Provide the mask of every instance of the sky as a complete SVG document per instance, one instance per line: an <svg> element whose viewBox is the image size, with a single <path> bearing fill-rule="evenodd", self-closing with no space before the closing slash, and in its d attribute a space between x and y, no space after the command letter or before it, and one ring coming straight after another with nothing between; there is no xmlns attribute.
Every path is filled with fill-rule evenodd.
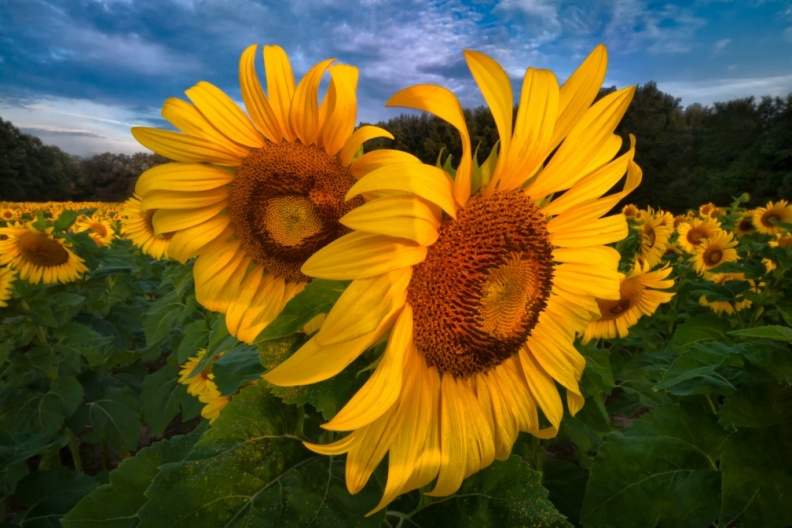
<svg viewBox="0 0 792 528"><path fill-rule="evenodd" d="M383 106L391 94L412 84L441 84L455 92L466 108L485 104L464 61L462 50L473 49L490 55L507 70L517 93L527 67L551 69L562 83L599 42L607 45L610 63L604 86L642 85L653 80L659 89L681 99L681 106L712 103L750 96L786 96L792 89L792 4L787 0L700 0L682 1L616 0L492 0L0 0L0 117L22 130L70 153L86 157L105 152L132 154L146 151L130 135L130 126L171 127L159 114L167 97L185 98L184 91L200 81L212 82L241 104L238 82L238 62L241 52L250 44L278 44L288 53L297 80L313 65L330 57L359 68L358 121L373 123L408 111ZM263 58L259 52L259 76L263 80Z"/></svg>

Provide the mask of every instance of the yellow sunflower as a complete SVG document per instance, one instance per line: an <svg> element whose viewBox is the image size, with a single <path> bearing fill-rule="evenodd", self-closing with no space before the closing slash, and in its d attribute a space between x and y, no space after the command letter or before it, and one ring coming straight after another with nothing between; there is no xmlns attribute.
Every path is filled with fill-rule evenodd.
<svg viewBox="0 0 792 528"><path fill-rule="evenodd" d="M87 231L90 238L95 242L98 247L107 247L111 245L116 236L114 229L111 222L103 218L98 214L94 214L83 218L75 222L72 227L72 231L77 233Z"/></svg>
<svg viewBox="0 0 792 528"><path fill-rule="evenodd" d="M702 244L704 240L712 236L717 232L721 230L721 225L719 221L712 219L698 219L694 218L687 222L684 222L678 225L677 231L679 235L677 242L685 251L691 253Z"/></svg>
<svg viewBox="0 0 792 528"><path fill-rule="evenodd" d="M634 145L614 160L623 142L613 131L635 93L633 88L617 90L591 106L604 77L607 61L606 49L599 45L560 89L552 71L527 69L514 125L512 115L514 104L509 77L497 62L482 53L465 51L466 60L493 114L500 138L500 151L493 171L481 174L473 169L471 142L460 103L450 91L435 85L416 86L399 92L387 103L433 113L453 125L461 135L462 155L454 180L436 166L401 163L381 168L360 179L347 196L376 192L383 194L347 214L341 222L355 230L318 251L303 265L303 273L318 278L352 280L318 332L290 358L264 376L271 383L288 386L312 383L334 376L389 331L388 344L370 379L325 428L334 431L353 431L333 444L307 446L317 452L332 455L347 453L346 478L349 492L358 492L387 453L389 458L388 480L378 510L400 494L436 481L430 495L443 496L455 492L467 476L508 455L520 430L544 438L556 435L565 409L555 383L565 386L569 411L576 414L584 402L578 383L586 362L573 346L574 338L598 312L595 298L619 299L618 252L604 245L625 238L628 228L623 214L602 217L641 181L640 169L633 161ZM624 190L601 197L627 173Z"/></svg>
<svg viewBox="0 0 792 528"><path fill-rule="evenodd" d="M241 92L249 117L220 89L203 81L185 91L192 104L176 98L166 100L161 114L183 133L147 128L133 128L132 133L139 142L155 152L176 161L147 170L136 183L143 210L156 210L152 219L156 234L173 233L168 250L170 256L181 261L197 256L194 269L197 299L207 308L224 313L230 333L250 343L310 279L300 271L303 262L318 249L350 231L337 220L364 201L360 196L346 201L346 193L362 175L393 160L417 160L406 153L376 152L357 158L357 154L365 140L392 135L377 127L365 126L354 131L357 108L356 97L357 69L347 65L331 65L335 59L325 60L311 68L296 86L288 57L278 46L265 46L263 51L268 92L265 96L255 69L256 45L245 49L239 65ZM318 100L319 83L328 70L331 78L323 101Z"/></svg>
<svg viewBox="0 0 792 528"><path fill-rule="evenodd" d="M205 404L201 411L201 416L209 420L210 424L214 422L219 416L222 410L231 401L231 397L222 395L217 389L205 391L198 395L198 400Z"/></svg>
<svg viewBox="0 0 792 528"><path fill-rule="evenodd" d="M622 213L626 218L630 219L635 217L639 210L637 206L633 204L626 204L622 209Z"/></svg>
<svg viewBox="0 0 792 528"><path fill-rule="evenodd" d="M673 230L671 226L673 218L670 214L663 211L652 212L651 207L647 212L644 222L635 228L640 232L641 238L640 253L639 258L647 262L649 268L653 267L659 263L666 251Z"/></svg>
<svg viewBox="0 0 792 528"><path fill-rule="evenodd" d="M35 284L40 282L49 283L65 283L77 280L87 269L82 259L72 252L68 241L53 234L54 228L50 227L42 231L29 224L0 228L0 265L7 265L17 271L19 278Z"/></svg>
<svg viewBox="0 0 792 528"><path fill-rule="evenodd" d="M658 290L666 290L674 286L674 279L667 279L672 270L667 264L658 270L651 271L651 266L644 262L636 261L633 271L620 282L620 298L616 300L597 300L601 316L598 320L589 323L582 337L582 343L586 345L591 339L623 337L628 336L628 329L636 324L643 315L652 315L662 303L669 302L676 293Z"/></svg>
<svg viewBox="0 0 792 528"><path fill-rule="evenodd" d="M743 213L738 219L734 226L734 231L735 235L739 238L754 233L756 230L753 221L753 216L752 212L748 211Z"/></svg>
<svg viewBox="0 0 792 528"><path fill-rule="evenodd" d="M719 315L724 313L730 315L748 308L752 305L752 301L746 297L743 293L737 295L733 302L727 301L709 301L704 294L699 299L699 304L708 307L715 313ZM754 280L746 280L744 273L720 273L718 274L706 273L705 278L710 281L720 285L730 281L747 281L750 285L750 291L758 293L758 289Z"/></svg>
<svg viewBox="0 0 792 528"><path fill-rule="evenodd" d="M771 201L767 203L766 207L759 207L754 210L753 215L753 221L757 231L764 234L768 234L772 235L784 232L784 229L771 223L773 221L784 223L792 223L792 206L785 200L780 200L775 203Z"/></svg>
<svg viewBox="0 0 792 528"><path fill-rule="evenodd" d="M738 260L738 254L736 248L738 242L734 239L733 234L723 230L719 230L709 238L703 239L702 243L695 249L690 261L694 263L694 267L698 273L702 274L712 269L721 264L728 262L734 262Z"/></svg>
<svg viewBox="0 0 792 528"><path fill-rule="evenodd" d="M0 207L0 222L10 223L19 219L21 215L19 210L14 208L8 207Z"/></svg>
<svg viewBox="0 0 792 528"><path fill-rule="evenodd" d="M8 306L6 300L10 299L13 293L13 283L16 277L16 273L13 269L6 267L0 267L0 307Z"/></svg>
<svg viewBox="0 0 792 528"><path fill-rule="evenodd" d="M121 214L121 231L124 236L129 239L146 254L158 260L168 257L168 247L173 233L155 233L152 223L153 210L143 211L141 199L134 193L124 204Z"/></svg>
<svg viewBox="0 0 792 528"><path fill-rule="evenodd" d="M192 373L197 367L206 352L206 349L200 349L195 356L190 357L180 368L178 382L187 386L187 392L193 396L197 396L202 393L213 388L214 384L213 380L214 376L211 372L211 363L204 367L204 369L196 373ZM207 388L208 383L212 385Z"/></svg>

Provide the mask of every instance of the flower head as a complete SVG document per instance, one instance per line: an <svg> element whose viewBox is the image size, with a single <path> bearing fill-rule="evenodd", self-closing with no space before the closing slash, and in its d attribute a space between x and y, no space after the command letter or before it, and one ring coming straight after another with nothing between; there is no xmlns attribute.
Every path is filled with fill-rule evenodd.
<svg viewBox="0 0 792 528"><path fill-rule="evenodd" d="M772 223L774 221L788 224L792 223L792 206L785 200L780 200L776 202L769 201L765 207L759 207L754 210L753 215L753 221L757 231L761 233L773 235L784 232L783 228Z"/></svg>
<svg viewBox="0 0 792 528"><path fill-rule="evenodd" d="M141 211L153 211L154 235L170 234L168 255L181 261L197 256L194 269L197 300L209 309L224 313L230 333L249 343L279 314L284 305L311 280L299 268L315 251L349 231L338 219L365 200L359 196L348 201L344 197L360 176L394 158L412 158L406 154L385 157L376 153L356 159L364 140L389 135L386 131L368 125L355 130L357 69L347 65L332 65L332 58L311 67L300 82L296 84L288 57L279 46L264 46L267 96L260 83L255 68L256 45L246 48L239 63L240 86L247 115L220 89L204 81L185 91L191 103L173 98L166 100L161 113L182 132L135 127L131 132L141 144L175 161L147 170L137 182L136 193L142 198ZM319 102L319 86L326 71L331 75L325 99Z"/></svg>
<svg viewBox="0 0 792 528"><path fill-rule="evenodd" d="M568 409L575 414L585 402L578 384L586 362L573 346L574 338L598 312L595 298L619 298L618 252L604 245L625 238L628 230L624 215L603 216L640 182L640 169L633 161L634 145L614 160L622 142L613 132L633 96L633 88L618 90L592 105L605 74L606 52L600 45L560 89L552 72L528 68L514 122L511 83L502 67L488 56L468 50L464 57L495 118L501 147L493 167L478 172L473 164L471 142L460 103L450 91L435 85L414 86L397 93L388 103L431 112L455 126L462 139L462 155L453 180L438 167L408 162L382 167L362 178L348 193L348 198L371 192L377 197L345 215L340 222L355 230L320 250L305 262L302 271L311 277L352 280L317 333L290 358L264 376L268 381L285 386L313 383L333 376L390 331L385 351L368 382L324 428L352 433L334 444L308 446L324 454L347 454L347 486L353 494L361 489L387 452L389 459L388 479L380 509L401 493L435 482L431 495L444 496L457 490L465 477L508 455L520 431L547 438L557 434L564 408L556 382L566 389ZM624 189L602 197L626 175Z"/></svg>
<svg viewBox="0 0 792 528"><path fill-rule="evenodd" d="M168 257L168 246L173 233L156 233L151 220L156 210L144 210L139 196L134 195L125 201L121 214L121 231L124 236L129 239L146 254L158 260Z"/></svg>
<svg viewBox="0 0 792 528"><path fill-rule="evenodd" d="M734 262L738 260L738 254L736 248L738 242L733 238L733 234L720 229L710 237L703 240L701 244L695 249L693 255L690 260L694 263L696 271L702 274L712 269L721 264L728 262Z"/></svg>
<svg viewBox="0 0 792 528"><path fill-rule="evenodd" d="M29 224L0 228L0 265L7 265L16 270L19 278L35 284L40 282L49 283L64 283L76 281L87 269L82 259L72 252L69 241L56 235L53 228L39 229Z"/></svg>

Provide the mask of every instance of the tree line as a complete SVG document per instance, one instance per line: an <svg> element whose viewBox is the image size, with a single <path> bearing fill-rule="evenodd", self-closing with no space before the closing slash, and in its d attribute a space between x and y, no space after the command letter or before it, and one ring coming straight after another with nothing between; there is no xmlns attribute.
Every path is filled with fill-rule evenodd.
<svg viewBox="0 0 792 528"><path fill-rule="evenodd" d="M651 82L637 88L633 101L616 131L624 140L624 149L629 144L628 133L637 136L636 160L643 169L643 184L629 196L629 201L641 207L652 206L679 213L711 201L723 206L746 191L751 195L750 207L792 195L792 96L737 99L704 107L696 104L683 108L679 99L662 92ZM44 145L37 137L22 133L10 123L0 119L0 197L5 200L20 201L72 200L77 201L122 201L130 196L140 172L168 160L158 155L143 153L131 155L106 153L87 158L70 155L53 146ZM461 154L460 139L454 128L438 118L425 114L403 114L398 117L375 124L391 132L396 140L377 139L367 144L367 149L394 148L412 153L426 163L435 163L442 152L457 161ZM473 146L482 162L497 142L498 133L489 110L484 106L464 111ZM600 97L616 89L608 88L600 91Z"/></svg>

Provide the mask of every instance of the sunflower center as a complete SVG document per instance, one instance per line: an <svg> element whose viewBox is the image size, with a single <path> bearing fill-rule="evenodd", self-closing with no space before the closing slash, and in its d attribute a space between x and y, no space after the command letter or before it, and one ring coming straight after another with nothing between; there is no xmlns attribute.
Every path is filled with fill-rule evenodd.
<svg viewBox="0 0 792 528"><path fill-rule="evenodd" d="M741 232L748 232L753 231L754 228L753 223L751 218L743 218L740 222L738 228Z"/></svg>
<svg viewBox="0 0 792 528"><path fill-rule="evenodd" d="M240 239L243 247L257 263L278 276L293 282L310 280L299 271L303 263L316 251L349 231L337 221L353 208L363 203L361 196L346 202L345 195L356 180L337 156L331 156L316 146L297 143L269 143L262 148L253 150L235 170L235 181L231 184L227 209L235 235Z"/></svg>
<svg viewBox="0 0 792 528"><path fill-rule="evenodd" d="M696 228L691 228L688 232L686 237L688 242L692 245L696 246L701 244L703 239L707 237L707 233L700 229Z"/></svg>
<svg viewBox="0 0 792 528"><path fill-rule="evenodd" d="M651 226L646 226L644 229L644 233L646 237L647 242L646 243L646 247L652 248L655 244L656 240L656 236L655 229Z"/></svg>
<svg viewBox="0 0 792 528"><path fill-rule="evenodd" d="M616 300L608 300L596 299L601 315L601 321L613 320L636 304L640 300L644 287L637 279L629 277L621 281L620 290L620 299Z"/></svg>
<svg viewBox="0 0 792 528"><path fill-rule="evenodd" d="M456 219L446 218L439 229L439 238L429 249L425 260L415 267L408 290L407 300L413 307L415 344L429 365L454 376L465 377L493 368L517 353L530 335L547 303L553 283L553 258L544 216L534 203L518 191L498 193L489 198L473 197Z"/></svg>
<svg viewBox="0 0 792 528"><path fill-rule="evenodd" d="M719 263L720 263L723 257L723 253L722 250L715 248L717 249L709 249L705 252L703 257L705 262L708 266L714 266Z"/></svg>
<svg viewBox="0 0 792 528"><path fill-rule="evenodd" d="M27 231L19 237L18 245L20 253L26 261L42 267L54 267L65 263L69 260L69 255L65 248L58 242L49 238L44 234Z"/></svg>
<svg viewBox="0 0 792 528"><path fill-rule="evenodd" d="M108 233L106 228L103 224L96 222L90 224L90 230L95 233L102 237L106 237Z"/></svg>
<svg viewBox="0 0 792 528"><path fill-rule="evenodd" d="M782 217L774 212L768 212L761 216L761 220L762 224L768 228L772 228L777 227L770 222L773 221L780 222Z"/></svg>

